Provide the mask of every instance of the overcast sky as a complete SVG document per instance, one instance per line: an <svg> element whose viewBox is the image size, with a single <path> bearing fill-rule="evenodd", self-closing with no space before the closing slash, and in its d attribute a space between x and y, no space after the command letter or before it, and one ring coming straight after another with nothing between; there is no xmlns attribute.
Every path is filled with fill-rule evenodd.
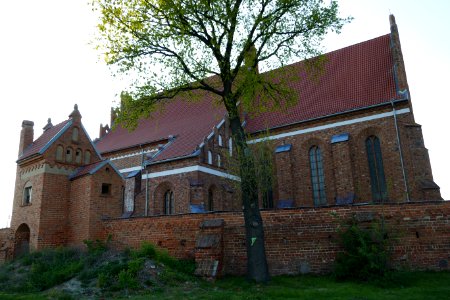
<svg viewBox="0 0 450 300"><path fill-rule="evenodd" d="M17 154L22 119L35 121L35 138L39 136L49 117L56 124L66 119L77 102L83 118L83 122L92 139L97 137L100 123L108 123L110 108L117 99L117 94L126 87L126 83L112 77L109 71L89 42L93 39L96 19L87 1L83 0L0 1L0 89L1 109L0 126L2 141L0 160L3 169L0 182L0 228L8 226L12 208ZM388 14L393 13L397 19L416 122L422 125L425 143L429 151L435 182L440 186L443 199L450 199L450 185L446 175L450 166L450 156L445 153L450 150L449 121L450 93L448 92L450 63L450 1L442 0L421 1L417 0L340 0L342 15L355 17L351 24L346 25L339 36L329 36L324 45L326 52L337 49L389 33Z"/></svg>

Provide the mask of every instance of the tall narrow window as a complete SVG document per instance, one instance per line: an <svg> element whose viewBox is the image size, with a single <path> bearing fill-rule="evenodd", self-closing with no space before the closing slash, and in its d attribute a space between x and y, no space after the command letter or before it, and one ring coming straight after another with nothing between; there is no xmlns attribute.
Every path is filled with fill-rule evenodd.
<svg viewBox="0 0 450 300"><path fill-rule="evenodd" d="M90 164L91 156L91 152L88 150L86 150L84 154L84 164Z"/></svg>
<svg viewBox="0 0 450 300"><path fill-rule="evenodd" d="M63 160L63 154L64 150L63 146L59 145L58 145L56 149L56 160L61 161Z"/></svg>
<svg viewBox="0 0 450 300"><path fill-rule="evenodd" d="M214 209L214 192L212 187L210 187L208 191L208 211L213 211Z"/></svg>
<svg viewBox="0 0 450 300"><path fill-rule="evenodd" d="M23 205L27 205L31 204L32 198L32 186L30 182L29 182L25 185L24 190L23 201Z"/></svg>
<svg viewBox="0 0 450 300"><path fill-rule="evenodd" d="M221 157L220 154L217 154L217 158L216 156L217 161L217 165L218 167L222 167L221 161Z"/></svg>
<svg viewBox="0 0 450 300"><path fill-rule="evenodd" d="M81 149L77 149L75 153L75 161L77 164L81 164L82 158L82 151Z"/></svg>
<svg viewBox="0 0 450 300"><path fill-rule="evenodd" d="M73 154L72 148L68 147L66 150L66 162L72 162L72 158Z"/></svg>
<svg viewBox="0 0 450 300"><path fill-rule="evenodd" d="M366 139L366 146L369 168L371 182L371 186L372 196L373 201L381 201L387 199L387 192L386 183L383 165L382 158L380 143L379 138L375 136L371 136Z"/></svg>
<svg viewBox="0 0 450 300"><path fill-rule="evenodd" d="M218 138L218 144L219 146L223 146L223 142L222 137L219 133Z"/></svg>
<svg viewBox="0 0 450 300"><path fill-rule="evenodd" d="M212 159L213 161L212 156L212 152L210 151L208 151L208 164L212 165L210 164L212 164Z"/></svg>
<svg viewBox="0 0 450 300"><path fill-rule="evenodd" d="M230 157L232 156L233 152L233 142L231 136L228 141L229 153Z"/></svg>
<svg viewBox="0 0 450 300"><path fill-rule="evenodd" d="M320 148L318 146L314 146L310 148L309 153L310 162L311 176L313 194L314 206L326 205L325 185L323 165L322 157Z"/></svg>
<svg viewBox="0 0 450 300"><path fill-rule="evenodd" d="M72 140L74 141L78 141L79 135L79 129L76 127L74 127L72 131Z"/></svg>
<svg viewBox="0 0 450 300"><path fill-rule="evenodd" d="M164 214L168 215L173 214L174 214L175 211L174 206L174 198L173 191L169 190L164 194Z"/></svg>

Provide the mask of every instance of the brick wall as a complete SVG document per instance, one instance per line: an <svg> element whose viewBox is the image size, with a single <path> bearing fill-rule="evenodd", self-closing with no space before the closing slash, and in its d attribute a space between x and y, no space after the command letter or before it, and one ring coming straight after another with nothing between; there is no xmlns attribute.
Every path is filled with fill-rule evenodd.
<svg viewBox="0 0 450 300"><path fill-rule="evenodd" d="M336 230L339 224L338 219L345 220L354 215L366 225L383 215L392 241L393 261L396 266L406 266L415 269L447 269L450 258L450 202L423 202L381 205L371 205L292 209L262 211L265 231L267 257L271 274L297 274L301 272L323 273L331 270L336 254L340 249L337 243ZM244 224L242 214L238 212L223 212L206 214L189 214L109 220L104 222L105 228L104 237L108 233L112 234L115 245L119 247L138 247L142 241L148 241L167 249L171 254L181 258L194 258L195 241L199 233L199 226L202 221L209 219L223 219L225 223L223 231L224 274L244 274L246 266L246 258Z"/></svg>
<svg viewBox="0 0 450 300"><path fill-rule="evenodd" d="M4 263L6 260L12 257L13 245L13 233L11 229L9 228L4 228L0 229L0 264Z"/></svg>

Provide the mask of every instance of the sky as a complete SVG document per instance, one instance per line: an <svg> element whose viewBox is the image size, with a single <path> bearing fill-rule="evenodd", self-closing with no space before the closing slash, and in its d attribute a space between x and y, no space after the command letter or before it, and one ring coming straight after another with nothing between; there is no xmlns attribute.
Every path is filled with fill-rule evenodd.
<svg viewBox="0 0 450 300"><path fill-rule="evenodd" d="M98 136L100 123L109 123L110 107L116 103L119 93L127 87L127 80L113 76L98 52L90 42L94 39L97 19L88 2L83 0L0 1L0 106L0 131L2 135L0 162L2 168L0 186L0 228L9 226L13 200L16 164L22 120L34 120L35 138L40 135L49 118L56 124L67 119L73 108L74 104L78 104L84 126L93 140ZM330 34L323 43L326 52L338 49L389 33L389 13L395 14L398 26L416 122L422 125L425 144L429 151L434 179L441 188L443 199L450 199L450 182L446 177L450 164L450 156L444 153L450 149L449 122L450 94L446 90L450 77L447 73L450 69L450 0L421 1L417 0L339 0L341 15L354 17L353 21L344 27L340 35Z"/></svg>

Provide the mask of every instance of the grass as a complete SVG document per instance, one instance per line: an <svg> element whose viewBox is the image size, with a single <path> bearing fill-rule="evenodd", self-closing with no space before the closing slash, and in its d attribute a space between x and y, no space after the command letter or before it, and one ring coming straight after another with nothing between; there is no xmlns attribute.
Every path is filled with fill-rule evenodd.
<svg viewBox="0 0 450 300"><path fill-rule="evenodd" d="M450 299L450 272L416 272L403 274L412 280L403 286L395 286L387 288L367 283L343 282L337 282L329 276L284 276L274 277L268 285L253 284L240 277L230 277L219 280L214 283L202 282L189 282L179 286L168 287L155 293L133 297L128 299L216 299L228 299L232 300L243 299L335 299L357 300L386 299Z"/></svg>
<svg viewBox="0 0 450 300"><path fill-rule="evenodd" d="M150 244L143 244L139 250L127 250L121 253L107 251L101 244L90 244L88 253L82 253L69 249L60 248L33 253L15 261L0 266L0 299L83 299L87 298L122 299L251 299L338 299L360 300L381 299L450 299L450 272L389 272L380 279L371 283L352 281L337 281L333 276L283 276L273 277L271 281L265 285L251 283L241 277L226 277L214 282L208 282L193 276L194 266L193 261L181 261L169 256L167 252L156 248ZM72 278L77 279L82 288L74 292L63 288L52 288Z"/></svg>

